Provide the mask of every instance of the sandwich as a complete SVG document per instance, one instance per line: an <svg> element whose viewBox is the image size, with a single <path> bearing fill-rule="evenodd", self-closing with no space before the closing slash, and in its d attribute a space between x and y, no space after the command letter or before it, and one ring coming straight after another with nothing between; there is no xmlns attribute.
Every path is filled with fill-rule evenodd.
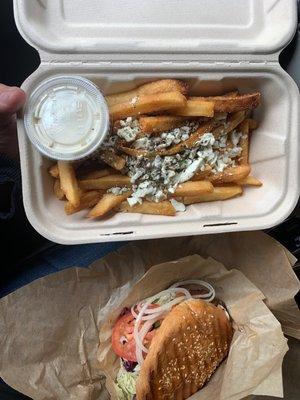
<svg viewBox="0 0 300 400"><path fill-rule="evenodd" d="M120 359L120 368L115 383L118 399L123 400L181 400L186 399L202 388L209 380L218 367L227 356L233 335L232 322L224 304L215 298L214 288L208 283L200 280L187 280L175 284L167 289L136 304L129 309L124 309L113 326L111 342L113 350Z"/></svg>

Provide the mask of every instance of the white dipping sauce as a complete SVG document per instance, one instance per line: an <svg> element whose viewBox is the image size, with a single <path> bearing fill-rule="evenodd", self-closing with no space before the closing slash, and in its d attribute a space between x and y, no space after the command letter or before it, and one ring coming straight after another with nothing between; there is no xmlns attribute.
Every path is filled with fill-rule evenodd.
<svg viewBox="0 0 300 400"><path fill-rule="evenodd" d="M42 153L51 158L66 160L73 160L82 158L90 154L98 148L103 141L109 129L109 112L104 97L93 83L81 77L73 77L59 76L43 82L32 94L29 99L25 112L24 121L27 133L31 141Z"/></svg>

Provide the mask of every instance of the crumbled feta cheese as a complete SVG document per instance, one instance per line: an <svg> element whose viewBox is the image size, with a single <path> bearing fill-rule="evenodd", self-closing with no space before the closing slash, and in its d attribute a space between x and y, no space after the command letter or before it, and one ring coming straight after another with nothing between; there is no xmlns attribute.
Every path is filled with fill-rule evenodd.
<svg viewBox="0 0 300 400"><path fill-rule="evenodd" d="M116 135L110 134L105 140L102 144L101 147L102 151L104 149L114 148L116 143L117 137Z"/></svg>
<svg viewBox="0 0 300 400"><path fill-rule="evenodd" d="M184 212L186 210L186 206L182 203L177 201L178 200L172 199L171 198L171 203L177 212Z"/></svg>
<svg viewBox="0 0 300 400"><path fill-rule="evenodd" d="M113 193L115 195L119 195L124 193L128 191L129 189L126 187L114 187L107 190L108 193Z"/></svg>
<svg viewBox="0 0 300 400"><path fill-rule="evenodd" d="M136 140L135 141L133 145L135 149L144 149L148 147L149 139L148 137L144 137L140 138Z"/></svg>
<svg viewBox="0 0 300 400"><path fill-rule="evenodd" d="M242 135L238 132L234 132L229 136L224 133L220 135L216 139L212 133L208 132L201 137L194 148L184 150L183 152L169 156L157 156L154 158L148 158L143 156L137 157L126 155L126 168L122 171L129 176L132 184L132 194L127 200L131 206L142 202L144 199L157 202L166 199L170 193L174 193L179 183L185 182L191 179L197 171L204 171L208 168L213 173L223 172L226 167L235 165L235 159L240 156L242 149L238 145ZM159 136L136 138L140 131L138 120L130 117L120 121L120 127L117 132L117 135L111 135L106 141L105 148L115 148L116 138L121 137L128 142L133 142L132 147L149 151L154 151L172 146L188 139L193 132L198 128L198 123L190 122L183 126L172 130L168 132L164 132ZM113 188L109 192L119 194L129 189ZM173 205L176 209L183 206ZM222 124L226 127L226 121ZM229 142L232 147L228 147Z"/></svg>
<svg viewBox="0 0 300 400"><path fill-rule="evenodd" d="M222 159L218 159L216 164L215 169L218 172L223 172L227 165Z"/></svg>
<svg viewBox="0 0 300 400"><path fill-rule="evenodd" d="M190 164L185 170L181 172L178 179L178 183L182 183L187 181L190 180L201 166L203 163L203 158L201 157L199 157Z"/></svg>
<svg viewBox="0 0 300 400"><path fill-rule="evenodd" d="M219 136L218 140L216 140L213 146L213 147L217 149L220 148L226 148L227 144L227 134L223 134Z"/></svg>
<svg viewBox="0 0 300 400"><path fill-rule="evenodd" d="M127 198L127 201L128 203L131 207L137 204L138 202L139 204L139 199L135 197L131 197Z"/></svg>
<svg viewBox="0 0 300 400"><path fill-rule="evenodd" d="M235 147L228 150L228 156L232 158L236 157L240 155L242 151L242 148L240 147Z"/></svg>
<svg viewBox="0 0 300 400"><path fill-rule="evenodd" d="M237 132L235 129L233 132L232 130L231 137L231 141L234 146L237 146L240 140L243 135L243 133L241 132Z"/></svg>
<svg viewBox="0 0 300 400"><path fill-rule="evenodd" d="M155 195L156 189L154 185L152 185L150 181L144 181L137 186L133 194L134 197L143 198L148 197L146 196L151 196Z"/></svg>
<svg viewBox="0 0 300 400"><path fill-rule="evenodd" d="M138 96L136 96L132 98L131 103L134 107L135 106L138 100Z"/></svg>
<svg viewBox="0 0 300 400"><path fill-rule="evenodd" d="M209 146L207 145L213 146L215 142L215 138L213 134L211 133L205 133L200 139L198 142L199 145L204 147Z"/></svg>
<svg viewBox="0 0 300 400"><path fill-rule="evenodd" d="M191 133L192 133L199 127L198 123L192 122L188 122L187 124L181 127L176 128L167 132L163 132L160 136L155 136L149 138L143 142L139 142L138 147L139 148L147 149L149 151L157 150L161 150L171 146L172 145L177 144L188 139Z"/></svg>
<svg viewBox="0 0 300 400"><path fill-rule="evenodd" d="M158 202L164 199L166 198L164 197L166 197L164 193L160 188L156 193L154 197L156 202Z"/></svg>
<svg viewBox="0 0 300 400"><path fill-rule="evenodd" d="M131 179L131 183L135 183L145 172L145 169L143 168L138 168L134 174L133 176L132 174L130 181Z"/></svg>
<svg viewBox="0 0 300 400"><path fill-rule="evenodd" d="M125 119L127 120L120 120L120 124L121 126L122 127L117 130L117 135L122 138L127 142L133 142L136 138L137 136L140 132L139 124L137 119L133 119L132 117L129 117Z"/></svg>

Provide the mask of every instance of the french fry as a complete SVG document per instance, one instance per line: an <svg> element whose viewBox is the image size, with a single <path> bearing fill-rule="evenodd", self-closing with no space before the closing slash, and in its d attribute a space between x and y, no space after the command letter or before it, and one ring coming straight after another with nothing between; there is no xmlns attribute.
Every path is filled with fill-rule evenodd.
<svg viewBox="0 0 300 400"><path fill-rule="evenodd" d="M238 166L226 168L223 172L215 173L216 174L211 173L206 176L205 179L213 183L214 184L219 184L235 182L239 181L245 178L249 175L250 171L250 166L248 165L238 165ZM192 179L193 181L195 180L199 180L200 176L202 181L203 177L203 174L198 175L198 173L196 173Z"/></svg>
<svg viewBox="0 0 300 400"><path fill-rule="evenodd" d="M145 201L141 204L137 204L133 206L130 206L127 201L126 202L122 202L119 208L121 212L146 214L157 215L173 216L177 213L170 201L154 202Z"/></svg>
<svg viewBox="0 0 300 400"><path fill-rule="evenodd" d="M223 186L215 187L212 193L209 193L201 194L197 196L184 197L180 200L186 205L188 205L198 203L216 201L224 200L232 198L242 194L243 191L241 187L237 185L233 185L231 186Z"/></svg>
<svg viewBox="0 0 300 400"><path fill-rule="evenodd" d="M172 114L175 115L190 117L213 117L214 115L214 102L207 101L202 100L202 98L198 98L194 97L195 98L189 99L187 100L186 105L172 110Z"/></svg>
<svg viewBox="0 0 300 400"><path fill-rule="evenodd" d="M260 98L261 96L259 92L235 96L230 97L228 96L219 96L199 97L195 97L189 98L192 100L201 99L202 101L213 102L214 104L214 112L228 112L230 113L245 110L250 110L256 108L260 103Z"/></svg>
<svg viewBox="0 0 300 400"><path fill-rule="evenodd" d="M48 171L50 175L54 178L59 178L59 173L58 166L59 165L55 164L53 165L50 167L49 167Z"/></svg>
<svg viewBox="0 0 300 400"><path fill-rule="evenodd" d="M233 90L229 92L224 93L226 94L219 95L217 96L218 98L222 97L220 98L227 97L235 97L239 95L239 94L238 90ZM192 96L188 97L191 99L195 98L199 98L199 97L207 99L209 97L207 96ZM215 96L210 96L210 98L215 97L217 97Z"/></svg>
<svg viewBox="0 0 300 400"><path fill-rule="evenodd" d="M148 134L158 134L169 131L178 127L184 124L187 119L183 117L177 116L143 116L139 118L139 125L142 132Z"/></svg>
<svg viewBox="0 0 300 400"><path fill-rule="evenodd" d="M197 181L206 180L209 175L211 174L212 168L211 166L207 165L205 165L205 169L203 171L199 170L191 179L191 181Z"/></svg>
<svg viewBox="0 0 300 400"><path fill-rule="evenodd" d="M221 97L235 97L239 95L239 91L238 90L235 90L228 92L220 96Z"/></svg>
<svg viewBox="0 0 300 400"><path fill-rule="evenodd" d="M245 178L249 175L251 169L249 165L241 165L234 167L226 168L223 172L212 175L209 177L207 179L214 184L229 183L238 181Z"/></svg>
<svg viewBox="0 0 300 400"><path fill-rule="evenodd" d="M135 89L121 93L106 96L106 100L109 106L110 107L114 105L130 101L136 97L140 95L145 95L161 93L166 92L178 92L184 95L187 94L187 90L188 88L187 84L181 81L174 79L163 79L153 82L147 83Z"/></svg>
<svg viewBox="0 0 300 400"><path fill-rule="evenodd" d="M228 113L222 112L217 112L215 113L214 114L214 118L218 120L222 119L226 119L228 115Z"/></svg>
<svg viewBox="0 0 300 400"><path fill-rule="evenodd" d="M186 97L179 92L162 92L164 93L150 94L146 95L146 94L139 95L131 101L120 103L110 106L109 110L111 118L115 120L137 115L151 113L164 110L167 110L184 106L186 103Z"/></svg>
<svg viewBox="0 0 300 400"><path fill-rule="evenodd" d="M59 175L61 184L61 188L65 194L66 197L69 202L76 207L80 204L81 189L79 188L74 169L73 165L69 162L59 160L58 165Z"/></svg>
<svg viewBox="0 0 300 400"><path fill-rule="evenodd" d="M239 93L236 89L235 91L228 92L222 95L218 96L218 98L226 98L231 97L229 98L235 97L239 95ZM228 113L226 112L215 112L214 110L213 115L215 118L226 117ZM207 99L207 97L200 97L192 96L194 97L189 97L188 100L193 101L204 101L201 99Z"/></svg>
<svg viewBox="0 0 300 400"><path fill-rule="evenodd" d="M233 113L228 119L226 124L225 127L222 125L218 127L213 130L213 133L216 138L220 135L225 133L227 134L234 130L245 118L245 113L244 111L240 111L240 112Z"/></svg>
<svg viewBox="0 0 300 400"><path fill-rule="evenodd" d="M54 178L59 178L59 176L58 163L54 164L50 167L48 169L49 174ZM73 161L72 164L75 171L80 167L80 161Z"/></svg>
<svg viewBox="0 0 300 400"><path fill-rule="evenodd" d="M244 120L238 127L242 133L242 136L240 140L240 144L239 145L242 149L241 155L239 159L240 164L243 165L248 164L249 160L249 124L248 120Z"/></svg>
<svg viewBox="0 0 300 400"><path fill-rule="evenodd" d="M90 192L83 193L80 199L80 204L76 207L73 205L68 201L65 204L65 211L67 215L70 215L78 212L83 210L87 208L90 208L96 205L103 196L105 192L106 191L88 191Z"/></svg>
<svg viewBox="0 0 300 400"><path fill-rule="evenodd" d="M254 119L250 118L247 119L247 120L249 124L249 130L252 131L257 129L258 127L258 121Z"/></svg>
<svg viewBox="0 0 300 400"><path fill-rule="evenodd" d="M58 178L57 177L54 181L53 189L55 197L60 200L64 200L65 198L65 194L63 190L61 188L60 179Z"/></svg>
<svg viewBox="0 0 300 400"><path fill-rule="evenodd" d="M114 174L118 174L118 171L115 170L111 168L104 168L102 169L96 170L89 172L85 174L81 177L82 180L95 179L100 178Z"/></svg>
<svg viewBox="0 0 300 400"><path fill-rule="evenodd" d="M198 128L186 136L187 140L181 141L174 131L174 138L162 138L170 141L170 147L158 146L155 139L153 143L159 149L151 150L151 143L144 149L141 143L129 143L117 136L116 144L106 149L102 148L99 157L108 167L95 166L95 161L66 163L60 162L51 166L48 171L54 178L54 195L61 200L66 196L65 212L69 214L92 207L87 216L90 218L105 217L111 212L122 212L174 216L176 212L173 198L187 205L197 203L229 199L242 194L244 186L261 186L262 182L250 175L249 154L249 143L251 131L257 128L258 124L251 116L251 111L260 104L260 93L240 94L235 90L216 96L192 96L187 98L187 85L183 82L173 79L164 79L154 82L147 83L133 90L107 96L113 128L112 133L115 134L123 126L122 119L129 117L137 118L140 129L136 139L159 135L183 126L192 121L197 121ZM125 156L153 158L177 155L179 168L183 165L179 154L187 150L187 156L193 161L194 153L188 155L188 149L199 148L201 137L210 131L218 141L214 146L216 156L224 154L234 158L236 164L216 173L212 166L206 164L203 171L199 171L189 180L178 185L174 192L166 184L163 190L169 190L166 201L152 202L144 199L143 203L132 206L126 200L132 193L134 187L127 173L126 163L130 160ZM229 152L234 146L234 137L222 137L236 129L242 133L239 145L242 149L240 156L235 156ZM106 190L115 187L125 188L126 192L118 195ZM152 174L152 167L149 163L149 181L160 176ZM135 128L128 121L128 130ZM162 166L167 168L168 164L166 159L166 165L162 161ZM160 166L156 163L155 168Z"/></svg>
<svg viewBox="0 0 300 400"><path fill-rule="evenodd" d="M137 149L125 146L125 145L122 144L117 146L118 149L126 154L136 158L142 156L152 158L156 156L156 152L149 152L146 150L141 149Z"/></svg>
<svg viewBox="0 0 300 400"><path fill-rule="evenodd" d="M118 170L119 171L123 169L125 165L126 162L124 158L115 154L114 151L110 150L107 149L107 150L101 152L100 155L101 160L114 169Z"/></svg>
<svg viewBox="0 0 300 400"><path fill-rule="evenodd" d="M79 183L81 189L84 190L105 190L114 187L124 187L126 186L130 188L131 184L129 176L117 174L119 175L110 175L95 179L80 180Z"/></svg>
<svg viewBox="0 0 300 400"><path fill-rule="evenodd" d="M90 218L102 217L104 216L111 211L116 208L131 195L131 191L129 191L119 195L115 195L111 193L106 193L89 213L88 216Z"/></svg>
<svg viewBox="0 0 300 400"><path fill-rule="evenodd" d="M211 182L205 181L188 181L178 185L172 197L181 196L197 196L198 194L207 193L213 192L214 188Z"/></svg>
<svg viewBox="0 0 300 400"><path fill-rule="evenodd" d="M236 182L238 185L245 186L252 186L259 187L263 185L261 181L256 178L252 176L247 176L247 177Z"/></svg>

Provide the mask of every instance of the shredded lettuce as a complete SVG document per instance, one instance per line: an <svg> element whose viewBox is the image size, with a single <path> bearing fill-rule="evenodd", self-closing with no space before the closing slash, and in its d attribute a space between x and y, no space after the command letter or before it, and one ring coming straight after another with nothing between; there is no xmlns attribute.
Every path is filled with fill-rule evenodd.
<svg viewBox="0 0 300 400"><path fill-rule="evenodd" d="M121 366L117 376L116 382L116 386L117 394L119 400L132 400L134 396L136 393L136 381L138 377L140 369L139 365L138 364L132 372L127 372L122 363L121 361Z"/></svg>
<svg viewBox="0 0 300 400"><path fill-rule="evenodd" d="M176 295L176 294L171 292L169 293L168 293L160 297L156 302L157 305L161 306L168 303L173 300L175 299Z"/></svg>
<svg viewBox="0 0 300 400"><path fill-rule="evenodd" d="M140 366L137 364L132 372L128 372L124 367L122 360L121 361L121 366L116 379L116 387L118 400L132 400L136 394L136 383L140 370ZM175 299L176 295L175 293L168 293L154 300L153 303L161 306ZM155 324L154 328L158 328L161 324L158 320Z"/></svg>

